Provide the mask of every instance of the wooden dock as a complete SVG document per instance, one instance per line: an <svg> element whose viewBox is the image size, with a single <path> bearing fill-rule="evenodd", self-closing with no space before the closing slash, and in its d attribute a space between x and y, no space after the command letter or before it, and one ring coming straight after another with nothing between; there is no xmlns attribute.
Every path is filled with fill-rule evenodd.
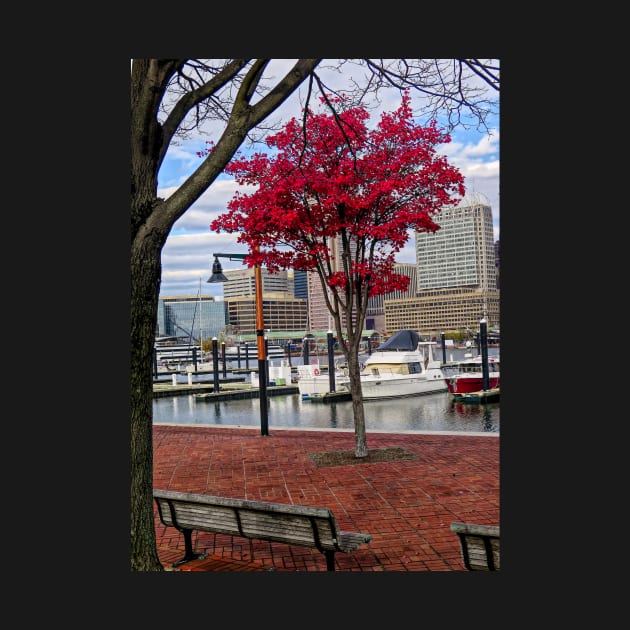
<svg viewBox="0 0 630 630"><path fill-rule="evenodd" d="M499 401L500 391L500 387L492 388L475 392L465 393L454 393L453 396L454 401L475 404L494 402Z"/></svg>
<svg viewBox="0 0 630 630"><path fill-rule="evenodd" d="M303 395L301 400L306 400L315 403L328 403L345 401L353 399L350 391L343 390L339 391L322 393L318 393L310 395Z"/></svg>
<svg viewBox="0 0 630 630"><path fill-rule="evenodd" d="M246 383L241 386L234 385L221 387L219 392L209 391L193 394L195 401L206 402L255 398L260 398L260 389L252 387L251 385ZM268 386L266 389L267 396L276 396L300 393L298 387L291 385L284 385L282 386Z"/></svg>

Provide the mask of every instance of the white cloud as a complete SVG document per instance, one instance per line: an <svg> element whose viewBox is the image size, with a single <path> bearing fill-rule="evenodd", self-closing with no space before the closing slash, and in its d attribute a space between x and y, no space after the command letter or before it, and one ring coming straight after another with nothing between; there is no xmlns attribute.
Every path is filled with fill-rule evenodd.
<svg viewBox="0 0 630 630"><path fill-rule="evenodd" d="M202 295L222 296L222 285L205 283L211 273L213 252L245 253L245 246L236 242L237 235L212 233L209 226L213 219L227 210L227 204L237 189L236 182L222 175L174 225L163 249L161 295L196 294L201 284ZM499 184L500 170L499 153L500 137L498 129L493 129L490 136L483 132L458 130L452 131L452 142L442 147L440 151L447 155L450 163L457 167L465 177L466 193L479 192L487 198L493 210L495 239L499 239ZM204 147L207 136L200 136L170 148L160 175L159 197L167 198L202 162L196 153ZM300 114L302 100L298 94L281 106L267 122L286 122L289 118ZM382 111L391 111L400 105L400 94L394 90L381 93L382 102L378 108L371 112L372 120L376 120ZM354 78L359 79L357 66L349 67L343 77L329 70L322 73L333 87L340 87L354 72ZM404 249L397 256L398 262L415 262L415 240L411 237ZM294 64L295 60L273 60L273 70L278 77ZM224 269L235 269L241 266L242 262L220 259Z"/></svg>

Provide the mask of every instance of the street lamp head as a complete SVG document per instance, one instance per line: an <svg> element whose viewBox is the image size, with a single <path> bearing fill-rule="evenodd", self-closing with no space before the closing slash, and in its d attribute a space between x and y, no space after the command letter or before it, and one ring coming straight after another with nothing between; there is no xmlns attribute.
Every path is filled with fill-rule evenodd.
<svg viewBox="0 0 630 630"><path fill-rule="evenodd" d="M212 268L212 273L211 277L206 281L209 283L220 283L227 282L228 278L224 275L221 264L216 255Z"/></svg>

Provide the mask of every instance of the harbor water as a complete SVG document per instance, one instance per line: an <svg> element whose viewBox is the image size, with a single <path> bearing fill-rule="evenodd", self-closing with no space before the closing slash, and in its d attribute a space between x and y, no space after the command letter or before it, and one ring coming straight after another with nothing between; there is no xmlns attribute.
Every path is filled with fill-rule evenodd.
<svg viewBox="0 0 630 630"><path fill-rule="evenodd" d="M384 400L374 400L364 401L366 429L390 432L419 431L451 431L500 433L500 403L473 404L454 402L451 394L446 392ZM185 424L223 426L260 427L260 402L258 398L208 402L205 398L197 399L193 395L156 398L153 402L153 424ZM268 397L268 428L353 429L352 401L321 403L304 400L297 394Z"/></svg>
<svg viewBox="0 0 630 630"><path fill-rule="evenodd" d="M403 432L407 431L500 433L500 402L473 404L455 401L449 392L416 396L381 400L366 400L364 404L367 431ZM208 402L191 394L158 398L153 401L153 424L182 424L221 426L260 427L260 400L256 398ZM352 401L325 403L302 400L299 394L268 397L268 425L270 430L275 428L353 429ZM464 351L447 350L447 361L463 359ZM212 379L212 374L193 375L193 381ZM489 356L499 355L498 349L489 348ZM177 381L187 383L187 375L179 375ZM302 365L301 359L292 358L292 365ZM171 376L167 375L159 380L170 380ZM440 350L436 355L441 358Z"/></svg>

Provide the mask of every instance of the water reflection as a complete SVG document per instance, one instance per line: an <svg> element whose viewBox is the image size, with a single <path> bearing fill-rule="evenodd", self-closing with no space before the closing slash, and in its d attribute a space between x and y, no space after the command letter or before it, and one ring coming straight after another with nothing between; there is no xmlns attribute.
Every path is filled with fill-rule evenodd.
<svg viewBox="0 0 630 630"><path fill-rule="evenodd" d="M337 403L332 403L331 406L330 412L331 428L338 428L337 415Z"/></svg>
<svg viewBox="0 0 630 630"><path fill-rule="evenodd" d="M449 392L422 396L383 400L371 400L364 403L367 430L404 431L410 430L433 431L464 431L500 433L500 407L498 402L482 404L467 404L453 401ZM260 426L260 401L256 399L217 401L198 400L192 395L153 399L153 420L155 424L165 423L252 426ZM270 428L277 427L332 428L353 429L352 402L347 401L324 404L301 400L298 394L269 397L268 422Z"/></svg>
<svg viewBox="0 0 630 630"><path fill-rule="evenodd" d="M220 424L222 424L222 420L221 405L219 401L215 401L214 403L205 403L208 404L213 404L214 408L214 413L215 423ZM192 395L190 398L193 399Z"/></svg>
<svg viewBox="0 0 630 630"><path fill-rule="evenodd" d="M495 427L495 420L493 416L492 410L495 405L498 407L498 403L488 404L475 404L463 403L459 401L451 401L451 407L454 413L470 417L479 423L479 431L491 432L499 430L498 423L498 419Z"/></svg>
<svg viewBox="0 0 630 630"><path fill-rule="evenodd" d="M490 410L486 408L484 408L483 413L483 431L489 432L493 431L493 427L492 420L490 412Z"/></svg>

